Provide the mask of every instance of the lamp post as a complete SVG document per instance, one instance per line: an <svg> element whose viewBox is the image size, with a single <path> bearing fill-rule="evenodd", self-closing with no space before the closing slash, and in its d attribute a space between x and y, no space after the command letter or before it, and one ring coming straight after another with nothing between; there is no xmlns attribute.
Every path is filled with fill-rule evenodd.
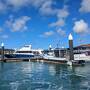
<svg viewBox="0 0 90 90"><path fill-rule="evenodd" d="M1 43L1 59L3 62L4 58L4 43Z"/></svg>
<svg viewBox="0 0 90 90"><path fill-rule="evenodd" d="M49 51L51 51L52 47L53 46L49 45Z"/></svg>
<svg viewBox="0 0 90 90"><path fill-rule="evenodd" d="M68 38L69 42L69 52L70 60L74 60L74 56L73 49L73 38L71 34L70 33Z"/></svg>

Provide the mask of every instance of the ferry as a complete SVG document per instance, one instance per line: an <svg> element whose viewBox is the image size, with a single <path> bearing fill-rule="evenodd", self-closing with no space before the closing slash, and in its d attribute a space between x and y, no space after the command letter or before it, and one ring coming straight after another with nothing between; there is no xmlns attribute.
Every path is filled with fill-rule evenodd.
<svg viewBox="0 0 90 90"><path fill-rule="evenodd" d="M40 57L42 53L42 50L40 49L32 49L32 46L30 45L26 45L20 48L21 49L15 50L16 51L12 54L5 54L5 57L8 58L18 58L25 59L29 59L37 57Z"/></svg>

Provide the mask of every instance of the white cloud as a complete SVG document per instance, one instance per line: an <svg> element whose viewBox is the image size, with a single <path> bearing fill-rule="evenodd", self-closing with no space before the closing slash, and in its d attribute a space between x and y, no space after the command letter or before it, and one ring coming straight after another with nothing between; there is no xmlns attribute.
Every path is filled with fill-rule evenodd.
<svg viewBox="0 0 90 90"><path fill-rule="evenodd" d="M25 6L30 6L39 7L45 2L49 0L8 0L6 1L8 5L12 5L13 7L18 8Z"/></svg>
<svg viewBox="0 0 90 90"><path fill-rule="evenodd" d="M42 15L52 15L56 14L57 10L52 8L53 3L52 0L47 0L49 1L44 2L40 8L39 11Z"/></svg>
<svg viewBox="0 0 90 90"><path fill-rule="evenodd" d="M55 2L54 0L5 0L4 3L1 1L0 2L0 10L4 11L7 10L5 11L11 10L12 10L12 11L21 9L23 7L33 7L37 9L39 9L37 10L41 13L39 14L46 15L56 15L57 17L56 13L59 12L60 12L55 6L54 8ZM66 13L63 9L63 12L59 14L65 13L66 15ZM62 10L61 9L61 11L62 11Z"/></svg>
<svg viewBox="0 0 90 90"><path fill-rule="evenodd" d="M62 9L58 10L57 15L58 18L64 18L68 17L69 13L67 9L67 6L64 6Z"/></svg>
<svg viewBox="0 0 90 90"><path fill-rule="evenodd" d="M52 22L52 23L48 25L51 27L57 27L64 26L65 25L65 21L69 14L67 7L68 6L64 6L63 8L58 10L57 8L56 18L57 16L57 21L56 22Z"/></svg>
<svg viewBox="0 0 90 90"><path fill-rule="evenodd" d="M0 0L0 10L1 12L0 13L5 12L3 11L13 10L11 11L21 9L23 7L34 6L35 7L41 5L44 0L4 0L4 3L3 0Z"/></svg>
<svg viewBox="0 0 90 90"><path fill-rule="evenodd" d="M89 29L88 24L89 23L87 23L83 20L79 20L81 21L75 21L74 24L73 31L77 33L87 33Z"/></svg>
<svg viewBox="0 0 90 90"><path fill-rule="evenodd" d="M90 12L90 0L82 0L80 9L78 10L81 12Z"/></svg>
<svg viewBox="0 0 90 90"><path fill-rule="evenodd" d="M57 30L56 31L57 33L62 36L66 36L66 32L60 28Z"/></svg>
<svg viewBox="0 0 90 90"><path fill-rule="evenodd" d="M31 5L35 7L39 7L37 8L41 7L42 4L48 0L29 0Z"/></svg>
<svg viewBox="0 0 90 90"><path fill-rule="evenodd" d="M66 25L65 24L65 23L64 19L60 18L62 19L58 19L56 22L52 22L51 24L48 25L51 27L58 27Z"/></svg>
<svg viewBox="0 0 90 90"><path fill-rule="evenodd" d="M50 9L52 9L51 6L52 5L52 0L8 0L6 1L6 4L8 7L12 7L17 10L18 9L22 8L22 7L31 7L32 6L38 9L40 8L40 11L41 13L45 14L45 12L47 13L49 13ZM46 11L44 12L44 11Z"/></svg>
<svg viewBox="0 0 90 90"><path fill-rule="evenodd" d="M7 6L3 3L0 1L0 12L4 12L7 8Z"/></svg>
<svg viewBox="0 0 90 90"><path fill-rule="evenodd" d="M28 0L7 0L6 2L8 6L11 6L15 8L16 9L24 6L28 6L28 5L30 1Z"/></svg>
<svg viewBox="0 0 90 90"><path fill-rule="evenodd" d="M43 37L48 37L53 35L55 33L52 31L47 31L49 32L44 32L44 34L39 36Z"/></svg>
<svg viewBox="0 0 90 90"><path fill-rule="evenodd" d="M11 18L10 20L6 21L6 25L8 26L10 30L14 32L19 31L23 31L27 29L28 28L26 24L31 18L27 16L23 16L19 18L14 20L14 19Z"/></svg>
<svg viewBox="0 0 90 90"><path fill-rule="evenodd" d="M45 2L47 1L43 0L4 0L4 2L0 0L0 11L3 11L1 12L0 13L2 13L4 11L12 10L13 11L21 9L23 7L29 7L34 6L32 7L37 7L38 10L40 6Z"/></svg>
<svg viewBox="0 0 90 90"><path fill-rule="evenodd" d="M55 14L57 11L57 9L53 8L53 5L55 1L51 0L5 0L4 3L0 0L0 12L1 10L0 14L1 13L4 11L9 11L7 10L15 11L19 10L23 7L28 7L26 8L33 7L38 10L41 15L55 15Z"/></svg>

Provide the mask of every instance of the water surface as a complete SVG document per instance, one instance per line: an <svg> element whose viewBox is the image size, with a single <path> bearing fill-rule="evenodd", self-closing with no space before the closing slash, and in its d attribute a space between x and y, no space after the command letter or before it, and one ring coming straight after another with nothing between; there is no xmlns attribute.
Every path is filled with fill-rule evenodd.
<svg viewBox="0 0 90 90"><path fill-rule="evenodd" d="M72 67L64 65L56 64L52 64L36 62L13 62L11 63L0 63L0 90L90 90L90 63L87 63L85 66L81 67L83 66L76 67Z"/></svg>

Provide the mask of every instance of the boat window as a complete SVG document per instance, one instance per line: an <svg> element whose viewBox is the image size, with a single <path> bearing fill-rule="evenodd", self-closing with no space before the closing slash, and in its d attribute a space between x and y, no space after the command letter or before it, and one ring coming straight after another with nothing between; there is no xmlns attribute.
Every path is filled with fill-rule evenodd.
<svg viewBox="0 0 90 90"><path fill-rule="evenodd" d="M39 54L39 52L37 51L33 51L33 54Z"/></svg>
<svg viewBox="0 0 90 90"><path fill-rule="evenodd" d="M32 51L18 51L15 53L32 53Z"/></svg>

